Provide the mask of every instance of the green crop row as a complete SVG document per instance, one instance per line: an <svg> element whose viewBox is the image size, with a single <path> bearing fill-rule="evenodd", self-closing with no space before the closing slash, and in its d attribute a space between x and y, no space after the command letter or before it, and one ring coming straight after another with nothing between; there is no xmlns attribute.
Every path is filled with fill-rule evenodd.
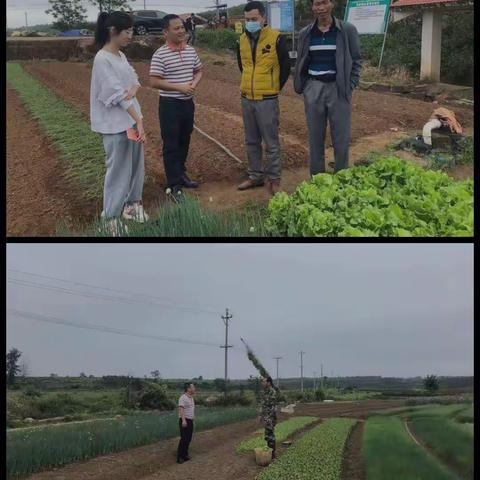
<svg viewBox="0 0 480 480"><path fill-rule="evenodd" d="M288 438L292 434L298 430L316 421L317 417L304 416L300 417L293 417L276 425L275 430L275 435L277 443L281 442ZM259 429L256 436L240 443L235 451L239 454L250 452L255 448L265 446L265 442L263 434L263 429Z"/></svg>
<svg viewBox="0 0 480 480"><path fill-rule="evenodd" d="M339 480L341 476L342 460L345 443L349 433L356 420L344 418L335 418L327 420L304 435L277 460L257 476L257 480Z"/></svg>
<svg viewBox="0 0 480 480"><path fill-rule="evenodd" d="M140 414L124 417L118 420L103 420L70 424L46 426L7 431L7 476L24 475L44 469L127 449L133 447L149 444L164 439L178 436L178 414L173 412L165 414ZM198 431L251 418L256 415L255 408L248 407L204 409L200 407L197 412L195 429Z"/></svg>
<svg viewBox="0 0 480 480"><path fill-rule="evenodd" d="M66 104L49 89L36 80L30 75L17 63L7 63L7 81L16 91L25 107L38 123L51 144L58 152L60 159L64 160L66 178L70 180L87 199L99 199L102 195L103 188L105 156L100 135L95 134L79 112Z"/></svg>
<svg viewBox="0 0 480 480"><path fill-rule="evenodd" d="M406 430L402 418L394 416L372 416L366 420L363 439L362 452L367 480L404 480L408 479L423 480L457 480L456 476L437 461L434 457L430 455L420 446L415 443Z"/></svg>
<svg viewBox="0 0 480 480"><path fill-rule="evenodd" d="M395 157L379 159L368 166L358 166L341 171L335 175L321 174L314 176L311 181L302 183L293 194L279 193L270 201L267 228L276 235L299 236L368 236L375 237L422 236L431 237L454 236L473 236L473 180L456 181L442 172L430 171Z"/></svg>
<svg viewBox="0 0 480 480"><path fill-rule="evenodd" d="M461 478L467 480L473 479L474 453L473 436L461 423L457 422L454 415L466 410L464 406L449 412L445 412L439 411L436 416L433 410L425 413L421 411L415 413L411 423L414 433L419 439L441 459L461 475Z"/></svg>

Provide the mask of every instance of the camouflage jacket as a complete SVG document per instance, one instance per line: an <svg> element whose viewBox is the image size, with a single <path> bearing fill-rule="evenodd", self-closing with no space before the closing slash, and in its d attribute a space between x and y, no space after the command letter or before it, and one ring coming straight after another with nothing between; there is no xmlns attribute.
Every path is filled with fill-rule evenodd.
<svg viewBox="0 0 480 480"><path fill-rule="evenodd" d="M261 411L262 417L265 419L276 419L277 399L277 394L275 388L270 387L264 391L262 400Z"/></svg>

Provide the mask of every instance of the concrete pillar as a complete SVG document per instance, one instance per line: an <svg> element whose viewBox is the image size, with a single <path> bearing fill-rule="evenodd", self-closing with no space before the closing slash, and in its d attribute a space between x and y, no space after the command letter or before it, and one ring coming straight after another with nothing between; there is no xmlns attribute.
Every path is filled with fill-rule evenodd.
<svg viewBox="0 0 480 480"><path fill-rule="evenodd" d="M423 12L422 33L421 56L421 70L420 75L421 79L427 79L438 82L440 78L441 50L442 28L442 12L437 10L427 10Z"/></svg>

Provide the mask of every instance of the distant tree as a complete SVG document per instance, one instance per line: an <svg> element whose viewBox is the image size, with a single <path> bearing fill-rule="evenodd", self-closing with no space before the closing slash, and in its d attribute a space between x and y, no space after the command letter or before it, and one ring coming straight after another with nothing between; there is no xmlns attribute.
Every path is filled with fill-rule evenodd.
<svg viewBox="0 0 480 480"><path fill-rule="evenodd" d="M77 27L80 24L86 21L86 10L82 4L84 0L49 0L50 8L44 12L54 17L55 20L52 25L59 30L64 31Z"/></svg>
<svg viewBox="0 0 480 480"><path fill-rule="evenodd" d="M49 376L52 378L54 378L58 377L58 374L52 373L51 372Z"/></svg>
<svg viewBox="0 0 480 480"><path fill-rule="evenodd" d="M158 369L151 372L151 374L152 378L157 381L160 379L161 375L159 370Z"/></svg>
<svg viewBox="0 0 480 480"><path fill-rule="evenodd" d="M203 381L203 377L201 374L198 378L199 381Z"/></svg>
<svg viewBox="0 0 480 480"><path fill-rule="evenodd" d="M423 381L425 389L430 393L432 393L436 392L439 388L439 384L438 377L434 375L427 375Z"/></svg>
<svg viewBox="0 0 480 480"><path fill-rule="evenodd" d="M136 0L89 0L89 4L90 3L98 8L100 12L119 11L117 10L124 11L129 11L130 7L128 4Z"/></svg>
<svg viewBox="0 0 480 480"><path fill-rule="evenodd" d="M80 378L87 378L87 375L83 372L80 373Z"/></svg>
<svg viewBox="0 0 480 480"><path fill-rule="evenodd" d="M92 379L95 378L94 375L91 374L91 376L90 374L88 378Z"/></svg>
<svg viewBox="0 0 480 480"><path fill-rule="evenodd" d="M6 355L6 369L7 385L14 385L16 377L20 370L20 365L19 367L18 362L22 354L18 349L12 348Z"/></svg>

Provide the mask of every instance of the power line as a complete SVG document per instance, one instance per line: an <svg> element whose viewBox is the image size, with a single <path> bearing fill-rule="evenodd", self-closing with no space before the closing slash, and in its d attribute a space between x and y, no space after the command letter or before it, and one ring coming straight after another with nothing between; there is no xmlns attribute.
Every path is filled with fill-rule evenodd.
<svg viewBox="0 0 480 480"><path fill-rule="evenodd" d="M106 300L124 301L136 303L145 303L150 305L159 306L166 308L183 309L212 314L218 314L218 310L214 310L213 308L183 304L175 304L161 297L135 292L134 293L122 290L109 288L82 282L67 280L61 278L39 274L31 272L26 272L8 268L8 272L41 278L54 281L97 290L102 290L122 295L121 297L109 296L95 292L83 292L76 290L69 289L65 287L38 282L29 279L9 278L8 282L30 287L58 291L69 294L77 294L83 296L103 299ZM139 297L155 300L154 302L139 299Z"/></svg>
<svg viewBox="0 0 480 480"><path fill-rule="evenodd" d="M137 333L122 329L114 328L108 326L87 324L54 317L46 316L14 309L8 309L7 312L12 315L28 319L36 320L42 322L85 329L90 330L94 330L103 332L135 337L152 339L156 340L199 345L218 347L218 343L191 340L179 338Z"/></svg>

